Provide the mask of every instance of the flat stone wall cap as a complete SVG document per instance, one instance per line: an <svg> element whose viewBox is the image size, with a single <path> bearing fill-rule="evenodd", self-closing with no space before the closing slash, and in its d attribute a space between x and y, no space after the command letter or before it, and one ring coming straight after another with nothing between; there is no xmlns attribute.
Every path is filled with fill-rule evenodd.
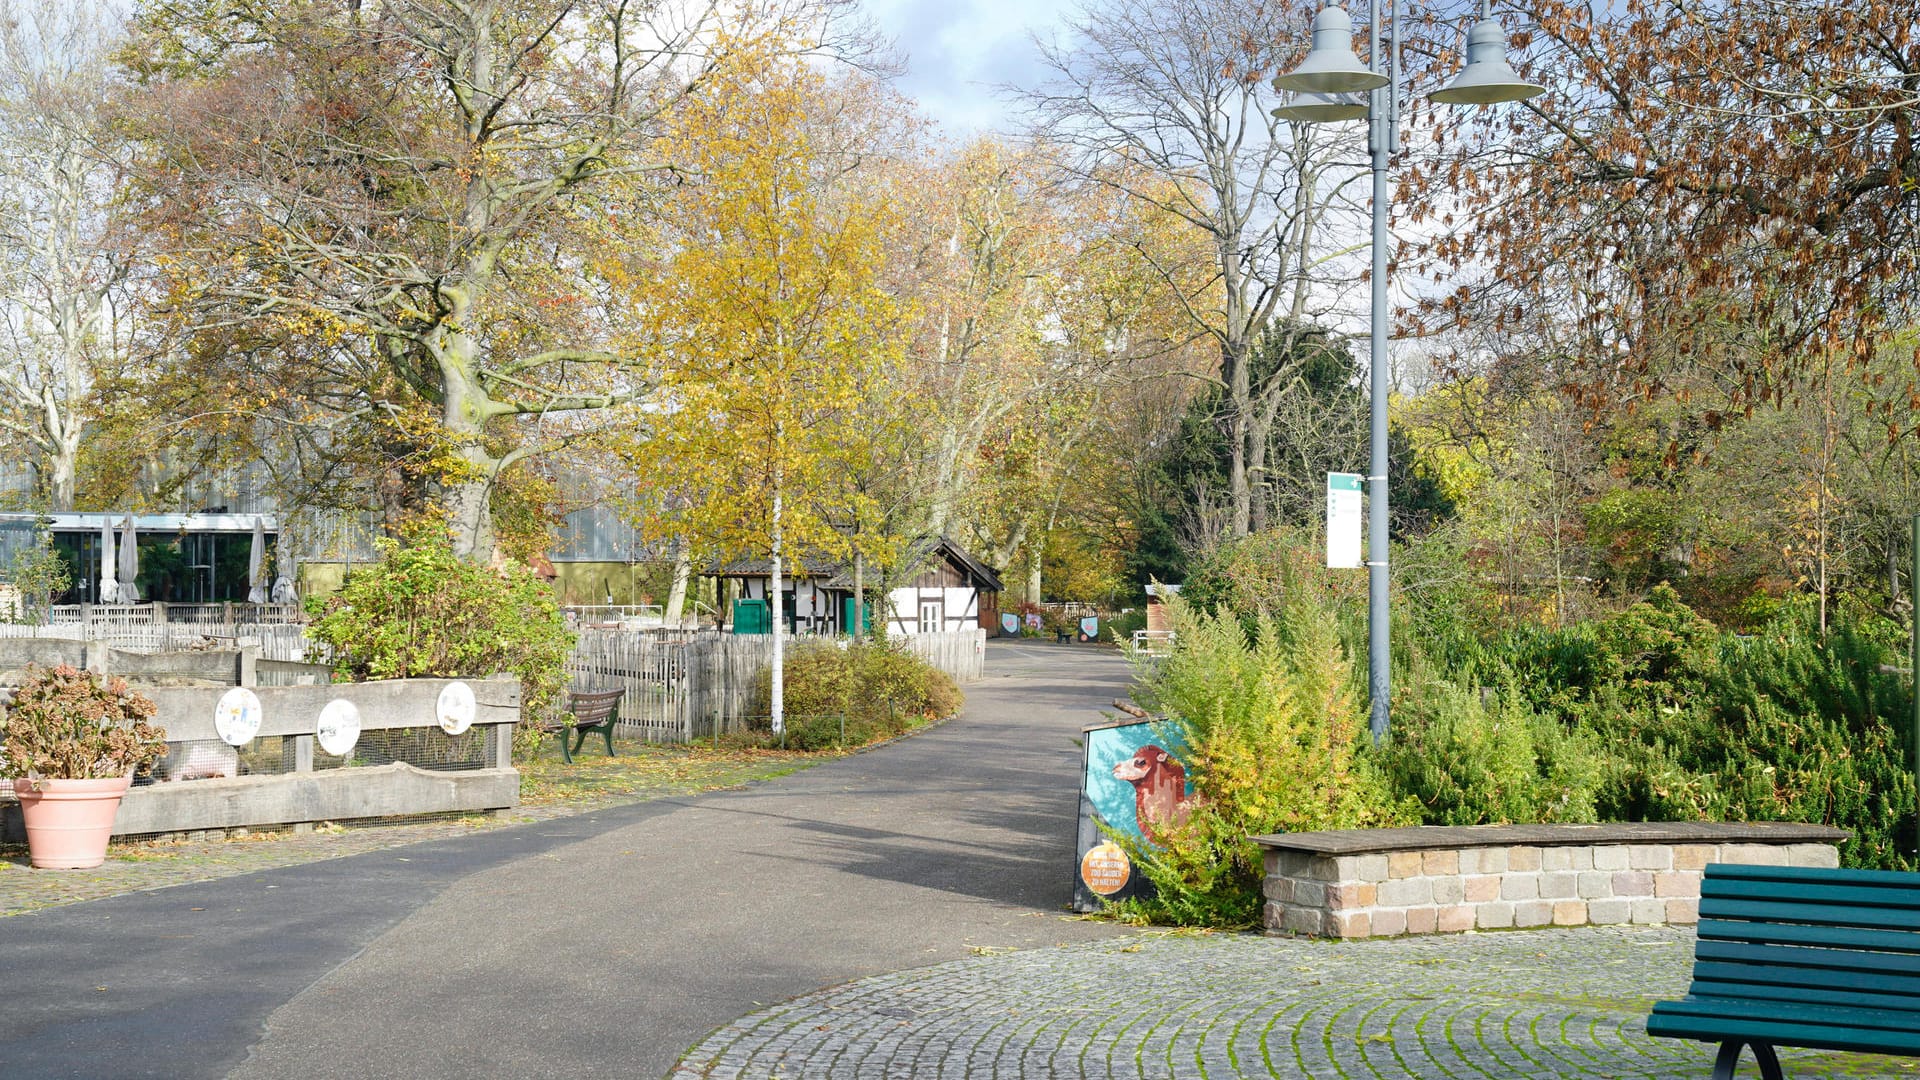
<svg viewBox="0 0 1920 1080"><path fill-rule="evenodd" d="M1427 826L1366 830L1336 830L1251 836L1252 841L1267 849L1331 855L1350 855L1394 851L1486 847L1516 845L1545 846L1716 843L1838 843L1852 836L1848 831L1821 825L1792 822L1633 822L1629 823L1454 826Z"/></svg>

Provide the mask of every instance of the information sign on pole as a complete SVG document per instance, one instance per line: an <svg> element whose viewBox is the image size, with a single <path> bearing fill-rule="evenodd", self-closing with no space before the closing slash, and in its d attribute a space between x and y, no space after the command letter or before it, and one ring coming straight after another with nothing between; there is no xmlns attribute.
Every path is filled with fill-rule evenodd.
<svg viewBox="0 0 1920 1080"><path fill-rule="evenodd" d="M1364 477L1357 474L1329 473L1327 479L1327 567L1332 568L1357 568L1363 565L1362 548L1362 519L1364 500Z"/></svg>

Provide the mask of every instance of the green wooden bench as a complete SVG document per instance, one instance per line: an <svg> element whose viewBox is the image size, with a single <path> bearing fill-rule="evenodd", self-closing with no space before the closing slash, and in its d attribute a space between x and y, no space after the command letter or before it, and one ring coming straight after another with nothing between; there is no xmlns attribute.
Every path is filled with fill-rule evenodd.
<svg viewBox="0 0 1920 1080"><path fill-rule="evenodd" d="M608 756L616 756L612 740L613 726L618 720L618 705L624 693L622 689L604 691L569 692L567 710L572 719L571 725L559 719L542 725L542 730L549 733L557 733L564 762L572 763L574 754L581 748L588 733L597 731L604 737ZM573 736L574 744L571 751L568 746L569 734Z"/></svg>
<svg viewBox="0 0 1920 1080"><path fill-rule="evenodd" d="M1774 1045L1898 1055L1920 1055L1920 873L1712 864L1704 874L1692 986L1684 1000L1656 1002L1646 1028L1650 1035L1720 1042L1714 1080L1731 1080L1744 1046L1751 1046L1765 1080L1782 1080Z"/></svg>

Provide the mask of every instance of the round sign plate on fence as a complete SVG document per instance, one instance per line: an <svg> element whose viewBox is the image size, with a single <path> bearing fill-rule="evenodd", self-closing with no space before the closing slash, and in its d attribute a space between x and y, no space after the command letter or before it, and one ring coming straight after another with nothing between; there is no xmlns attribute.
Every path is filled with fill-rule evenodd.
<svg viewBox="0 0 1920 1080"><path fill-rule="evenodd" d="M335 699L327 704L321 712L316 725L316 739L320 747L330 755L343 756L351 751L357 743L361 728L361 719L359 711L353 703L344 699Z"/></svg>
<svg viewBox="0 0 1920 1080"><path fill-rule="evenodd" d="M263 719L263 707L256 694L250 688L236 687L227 691L220 699L214 711L214 727L221 740L227 745L237 747L245 745L257 735Z"/></svg>
<svg viewBox="0 0 1920 1080"><path fill-rule="evenodd" d="M465 682L455 681L447 684L437 697L436 714L439 725L448 736L458 736L468 730L476 716L476 701L472 688Z"/></svg>

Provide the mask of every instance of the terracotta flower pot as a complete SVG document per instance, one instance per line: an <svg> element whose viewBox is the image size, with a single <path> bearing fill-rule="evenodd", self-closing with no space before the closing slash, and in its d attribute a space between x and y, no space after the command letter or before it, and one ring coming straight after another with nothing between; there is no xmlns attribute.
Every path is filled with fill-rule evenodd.
<svg viewBox="0 0 1920 1080"><path fill-rule="evenodd" d="M107 779L41 779L28 788L27 781L16 781L15 793L21 805L32 867L48 869L80 869L96 867L103 864L118 806L130 783L130 776Z"/></svg>

